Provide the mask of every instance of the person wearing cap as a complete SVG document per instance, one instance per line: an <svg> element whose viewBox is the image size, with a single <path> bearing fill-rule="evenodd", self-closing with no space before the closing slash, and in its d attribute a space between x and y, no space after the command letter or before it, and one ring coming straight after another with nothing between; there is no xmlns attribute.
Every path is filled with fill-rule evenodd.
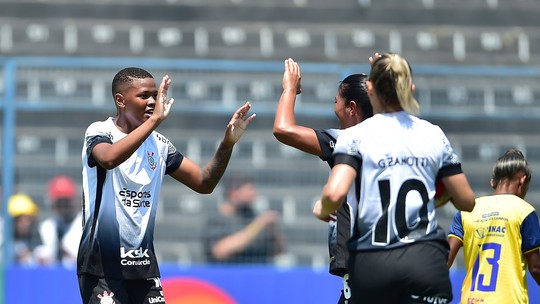
<svg viewBox="0 0 540 304"><path fill-rule="evenodd" d="M39 264L39 262L35 254L36 249L41 245L41 240L37 228L39 209L30 196L22 193L18 193L11 196L8 202L8 212L13 219L13 243L14 261L16 264L28 266Z"/></svg>
<svg viewBox="0 0 540 304"><path fill-rule="evenodd" d="M75 267L79 243L82 233L82 214L80 201L77 197L77 187L71 177L62 175L54 177L49 183L47 190L47 202L54 214L46 219L40 225L39 230L43 244L40 251L40 256L44 261L45 264L55 264L60 263L67 267Z"/></svg>

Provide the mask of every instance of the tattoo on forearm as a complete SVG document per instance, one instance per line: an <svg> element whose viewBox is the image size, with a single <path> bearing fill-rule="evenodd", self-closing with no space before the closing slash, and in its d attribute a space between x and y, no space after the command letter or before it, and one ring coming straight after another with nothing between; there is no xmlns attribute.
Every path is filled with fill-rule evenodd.
<svg viewBox="0 0 540 304"><path fill-rule="evenodd" d="M213 185L217 185L217 184L223 175L227 167L231 157L232 153L232 147L226 147L222 142L216 152L213 158L207 165L204 170L205 179L209 184Z"/></svg>

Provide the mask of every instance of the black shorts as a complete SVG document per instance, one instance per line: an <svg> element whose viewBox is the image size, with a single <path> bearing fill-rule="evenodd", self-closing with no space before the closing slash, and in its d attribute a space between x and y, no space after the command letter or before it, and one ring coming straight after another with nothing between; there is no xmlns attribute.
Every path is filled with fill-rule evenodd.
<svg viewBox="0 0 540 304"><path fill-rule="evenodd" d="M104 303L127 304L138 304L165 303L161 282L159 278L154 278L131 280L104 278L97 277L92 275L85 274L78 276L79 286L83 304L97 304Z"/></svg>
<svg viewBox="0 0 540 304"><path fill-rule="evenodd" d="M372 251L363 251L351 255L349 259L350 278L349 282L354 296L354 303L402 304L439 303L450 303L452 299L452 288L447 265L448 253L448 246L438 242L421 242L419 243L390 250Z"/></svg>

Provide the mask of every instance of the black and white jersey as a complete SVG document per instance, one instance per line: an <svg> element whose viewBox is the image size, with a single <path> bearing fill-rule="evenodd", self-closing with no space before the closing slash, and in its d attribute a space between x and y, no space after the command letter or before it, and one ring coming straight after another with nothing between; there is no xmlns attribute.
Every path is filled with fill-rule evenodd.
<svg viewBox="0 0 540 304"><path fill-rule="evenodd" d="M347 243L350 238L352 232L352 228L350 220L352 216L351 212L352 209L347 202L344 202L337 212L337 220L329 222L328 240L330 265L329 266L329 272L334 275L341 276L345 275L347 272L347 266L349 254L347 247ZM334 163L333 153L336 141L342 131L341 129L320 129L315 131L322 153L321 159L326 162L327 162L331 169L333 167Z"/></svg>
<svg viewBox="0 0 540 304"><path fill-rule="evenodd" d="M357 169L357 178L350 190L347 197L355 215L351 221L354 228L349 247L350 251L376 250L400 247L417 241L430 240L446 241L445 233L436 221L434 203L436 176L441 177L461 173L461 165L446 136L438 126L402 111L402 112L378 114L344 131L338 139L334 153L336 164L348 164Z"/></svg>
<svg viewBox="0 0 540 304"><path fill-rule="evenodd" d="M163 177L177 169L184 158L165 137L154 131L130 157L116 168L108 170L101 167L92 157L92 151L96 144L104 142L113 144L128 135L116 128L112 118L105 121L95 122L87 128L82 153L84 202L83 203L85 223L78 255L78 274L86 273L101 277L139 279L159 276L159 270L154 252L153 239L155 219Z"/></svg>

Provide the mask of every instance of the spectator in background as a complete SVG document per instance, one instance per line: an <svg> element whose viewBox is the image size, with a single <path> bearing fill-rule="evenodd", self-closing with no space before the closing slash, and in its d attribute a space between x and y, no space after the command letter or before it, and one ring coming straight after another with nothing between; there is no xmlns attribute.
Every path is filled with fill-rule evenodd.
<svg viewBox="0 0 540 304"><path fill-rule="evenodd" d="M82 214L80 201L77 194L77 187L72 178L65 176L56 176L48 183L47 200L49 205L54 213L51 217L45 219L40 225L39 230L43 244L40 254L46 264L53 264L60 263L67 267L75 267L79 244L82 233Z"/></svg>
<svg viewBox="0 0 540 304"><path fill-rule="evenodd" d="M448 240L450 247L448 266L451 266L460 248L463 247L466 267L466 272L461 291L461 303L529 303L526 270L526 266L536 282L540 286L540 227L537 213L532 205L524 200L531 180L532 174L527 162L521 151L514 149L509 149L497 161L492 172L491 186L494 190L492 195L484 196L476 199L476 206L472 212L457 212L450 228ZM537 298L533 303L539 303Z"/></svg>
<svg viewBox="0 0 540 304"><path fill-rule="evenodd" d="M225 200L219 207L219 216L209 218L206 226L205 252L207 257L207 261L215 263L271 263L276 255L282 252L284 248L284 238L278 228L279 215L276 211L268 210L261 214L257 214L253 208L253 204L258 194L253 180L247 177L234 177L227 181L225 192Z"/></svg>
<svg viewBox="0 0 540 304"><path fill-rule="evenodd" d="M8 211L13 220L13 243L14 261L16 264L30 266L40 264L40 260L36 258L36 252L41 244L41 240L37 229L38 223L39 208L35 203L30 196L20 193L11 196L8 202Z"/></svg>

